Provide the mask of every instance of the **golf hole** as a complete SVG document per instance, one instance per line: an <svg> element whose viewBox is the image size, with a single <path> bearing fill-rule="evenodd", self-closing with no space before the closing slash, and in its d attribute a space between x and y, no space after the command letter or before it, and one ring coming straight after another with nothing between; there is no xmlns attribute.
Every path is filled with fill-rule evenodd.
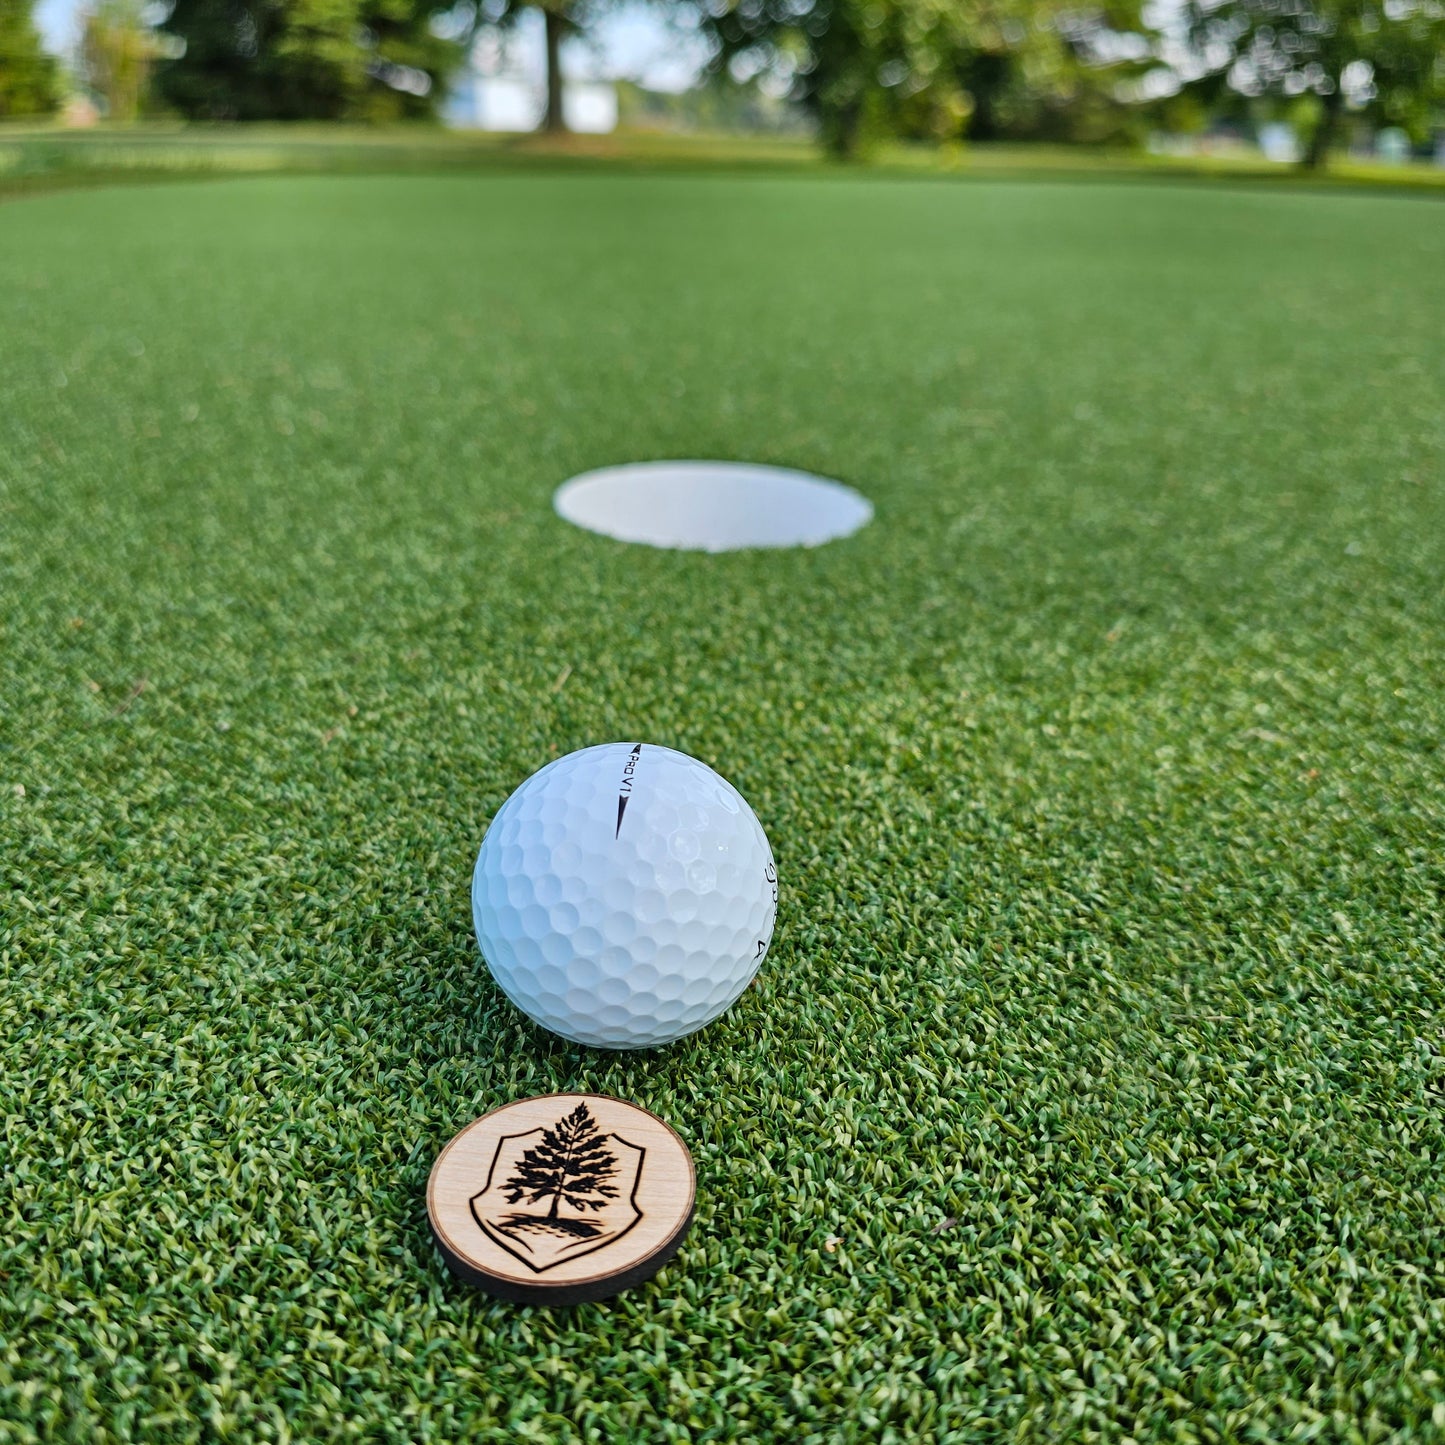
<svg viewBox="0 0 1445 1445"><path fill-rule="evenodd" d="M750 548L812 547L854 533L871 519L874 509L865 497L843 484L795 470L760 465L697 461L670 461L621 465L583 473L560 486L554 496L554 508L562 518L584 529L618 540L665 548L719 552Z"/></svg>

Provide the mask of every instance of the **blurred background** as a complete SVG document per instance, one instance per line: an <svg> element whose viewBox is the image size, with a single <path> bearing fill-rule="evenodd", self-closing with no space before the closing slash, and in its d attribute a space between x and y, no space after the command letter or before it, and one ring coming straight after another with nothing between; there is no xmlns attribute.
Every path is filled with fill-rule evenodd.
<svg viewBox="0 0 1445 1445"><path fill-rule="evenodd" d="M737 137L780 156L907 157L944 164L1005 146L1132 155L1157 166L1366 167L1421 174L1445 168L1445 7L1437 0L700 0L549 0L545 5L509 0L0 0L0 138L16 140L0 156L0 172L40 164L22 142L39 132L150 135L227 122L351 122L377 130L406 124L421 144L534 135L553 145Z"/></svg>

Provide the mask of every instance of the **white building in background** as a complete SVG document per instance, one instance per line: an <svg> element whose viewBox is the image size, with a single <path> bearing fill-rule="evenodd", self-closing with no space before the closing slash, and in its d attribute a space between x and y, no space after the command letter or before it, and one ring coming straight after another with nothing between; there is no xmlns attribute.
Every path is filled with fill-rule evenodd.
<svg viewBox="0 0 1445 1445"><path fill-rule="evenodd" d="M1301 160L1304 153L1297 134L1290 124L1279 122L1271 122L1260 125L1257 132L1259 149L1267 160L1279 163L1295 163Z"/></svg>
<svg viewBox="0 0 1445 1445"><path fill-rule="evenodd" d="M564 87L563 104L564 117L570 129L579 133L598 134L610 133L618 127L619 105L616 85L609 81L568 81Z"/></svg>
<svg viewBox="0 0 1445 1445"><path fill-rule="evenodd" d="M515 75L480 75L469 66L454 77L442 112L445 122L452 128L510 132L526 132L536 128L542 116L542 94L527 78Z"/></svg>
<svg viewBox="0 0 1445 1445"><path fill-rule="evenodd" d="M518 33L505 39L493 32L480 36L467 63L455 76L442 111L443 120L452 128L525 133L539 128L546 107L545 63L538 36L533 37L519 26ZM564 82L563 115L569 129L580 134L605 134L617 129L618 101L615 84L606 80L567 77Z"/></svg>

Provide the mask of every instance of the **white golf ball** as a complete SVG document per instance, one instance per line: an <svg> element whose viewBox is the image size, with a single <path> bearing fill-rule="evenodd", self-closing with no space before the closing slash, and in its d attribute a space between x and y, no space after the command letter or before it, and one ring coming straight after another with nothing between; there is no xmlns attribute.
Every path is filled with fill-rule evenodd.
<svg viewBox="0 0 1445 1445"><path fill-rule="evenodd" d="M548 764L516 789L495 816L480 847L472 885L474 922L482 953L503 993L531 1019L570 1040L595 1047L638 1048L668 1044L703 1027L727 1010L752 980L770 945L776 912L777 876L767 838L746 800L714 770L683 753L651 744L613 743L583 749Z"/></svg>

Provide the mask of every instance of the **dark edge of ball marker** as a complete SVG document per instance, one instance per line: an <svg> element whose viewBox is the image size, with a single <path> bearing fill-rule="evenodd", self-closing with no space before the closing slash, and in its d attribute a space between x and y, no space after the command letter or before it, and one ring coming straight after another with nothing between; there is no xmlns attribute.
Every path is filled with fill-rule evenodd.
<svg viewBox="0 0 1445 1445"><path fill-rule="evenodd" d="M510 1303L565 1307L603 1301L645 1282L661 1271L678 1253L690 1230L696 1207L695 1200L673 1236L652 1255L620 1273L574 1285L517 1284L476 1269L447 1248L428 1217L433 1239L447 1267L457 1279Z"/></svg>

